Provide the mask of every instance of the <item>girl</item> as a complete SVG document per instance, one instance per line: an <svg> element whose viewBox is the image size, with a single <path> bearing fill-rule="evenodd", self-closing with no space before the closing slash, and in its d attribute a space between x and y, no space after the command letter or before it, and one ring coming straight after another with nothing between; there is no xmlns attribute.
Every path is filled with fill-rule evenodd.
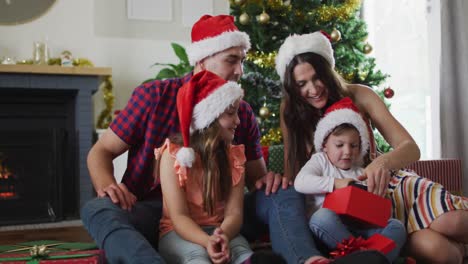
<svg viewBox="0 0 468 264"><path fill-rule="evenodd" d="M177 97L177 106L181 128L182 140L175 138L168 139L162 147L155 150L157 163L155 168L159 175L163 196L163 216L160 223L160 232L159 249L162 256L170 263L242 263L252 255L248 242L239 234L242 221L244 184L244 164L246 160L244 153L244 145L231 145L236 128L240 123L237 110L244 91L234 82L226 81L209 71L202 71L192 77L190 81L179 90Z"/></svg>
<svg viewBox="0 0 468 264"><path fill-rule="evenodd" d="M352 102L350 98L344 98L328 108L324 116L319 122L316 129L314 140L315 147L317 151L299 172L295 179L294 185L297 191L306 194L311 194L307 196L309 215L313 212L309 222L309 226L313 234L318 238L331 250L336 248L338 244L353 237L362 237L366 239L374 234L379 233L395 242L396 247L385 255L391 263L395 261L406 240L406 230L402 223L395 219L389 219L386 228L366 228L339 216L335 212L322 207L323 202L326 194L334 190L346 187L360 176L364 170L362 166L362 159L367 152L369 145L369 136L365 122L361 117L356 106Z"/></svg>
<svg viewBox="0 0 468 264"><path fill-rule="evenodd" d="M276 69L283 83L284 97L281 107L280 117L285 149L285 164L286 176L291 177L297 173L314 151L313 142L315 127L323 112L331 105L344 97L349 96L362 114L369 130L370 142L370 149L363 175L357 178L361 180L367 179L369 191L382 196L386 193L389 181L392 198L395 202L393 215L405 224L410 235L407 243L410 254L420 260L436 263L461 263L468 252L464 244L468 243L468 229L465 225L468 221L468 206L465 198L452 195L439 185L419 177L407 177L408 173L398 170L419 159L419 148L406 130L391 114L380 98L367 86L345 83L334 70L333 50L329 41L320 31L309 34L289 36L281 47L276 58ZM370 128L370 123L378 129L388 143L394 150L376 157L375 144ZM394 176L390 179L390 171L398 171Z"/></svg>

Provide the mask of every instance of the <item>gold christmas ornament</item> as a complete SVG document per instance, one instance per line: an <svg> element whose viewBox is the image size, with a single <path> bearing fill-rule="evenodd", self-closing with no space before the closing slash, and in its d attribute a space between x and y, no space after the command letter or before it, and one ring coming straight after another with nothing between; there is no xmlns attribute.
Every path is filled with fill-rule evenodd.
<svg viewBox="0 0 468 264"><path fill-rule="evenodd" d="M269 23L270 19L270 17L264 10L258 17L257 15L257 19L260 24L265 24Z"/></svg>
<svg viewBox="0 0 468 264"><path fill-rule="evenodd" d="M373 48L369 43L366 43L363 48L363 52L366 54L368 54L372 52Z"/></svg>
<svg viewBox="0 0 468 264"><path fill-rule="evenodd" d="M239 17L239 22L243 25L248 25L250 21L250 18L248 14L244 12L245 13L242 13Z"/></svg>
<svg viewBox="0 0 468 264"><path fill-rule="evenodd" d="M234 4L239 5L239 6L244 4L246 0L234 0Z"/></svg>
<svg viewBox="0 0 468 264"><path fill-rule="evenodd" d="M339 30L335 29L334 28L330 35L331 38L333 42L337 42L341 40L341 32Z"/></svg>
<svg viewBox="0 0 468 264"><path fill-rule="evenodd" d="M264 118L265 119L269 117L270 115L270 111L268 107L264 106L260 108L259 113L260 117Z"/></svg>

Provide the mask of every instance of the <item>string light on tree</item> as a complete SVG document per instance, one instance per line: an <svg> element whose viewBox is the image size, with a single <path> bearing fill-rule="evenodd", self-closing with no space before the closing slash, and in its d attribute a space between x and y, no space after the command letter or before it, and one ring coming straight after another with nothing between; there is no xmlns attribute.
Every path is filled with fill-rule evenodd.
<svg viewBox="0 0 468 264"><path fill-rule="evenodd" d="M268 24L270 20L270 16L264 11L259 15L258 14L257 19L260 24Z"/></svg>
<svg viewBox="0 0 468 264"><path fill-rule="evenodd" d="M368 54L372 52L373 48L369 43L366 43L363 47L363 52L366 54Z"/></svg>
<svg viewBox="0 0 468 264"><path fill-rule="evenodd" d="M394 95L394 90L390 87L388 87L384 89L384 96L389 99L393 97Z"/></svg>
<svg viewBox="0 0 468 264"><path fill-rule="evenodd" d="M250 16L246 13L245 12L243 13L239 16L239 22L243 25L248 25L250 21Z"/></svg>
<svg viewBox="0 0 468 264"><path fill-rule="evenodd" d="M341 40L341 32L339 30L335 29L334 28L330 35L331 39L333 42L337 42Z"/></svg>

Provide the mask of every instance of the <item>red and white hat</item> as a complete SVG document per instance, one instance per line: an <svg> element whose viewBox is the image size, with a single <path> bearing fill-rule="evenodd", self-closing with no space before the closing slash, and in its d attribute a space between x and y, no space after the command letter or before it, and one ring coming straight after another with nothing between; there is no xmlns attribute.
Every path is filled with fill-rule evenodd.
<svg viewBox="0 0 468 264"><path fill-rule="evenodd" d="M251 46L249 37L246 33L239 31L234 22L233 16L225 15L220 15L214 16L208 15L204 15L193 25L191 35L192 43L186 49L190 64L194 65L199 61L209 56L232 47L239 46L243 47L247 50L249 50Z"/></svg>
<svg viewBox="0 0 468 264"><path fill-rule="evenodd" d="M368 127L357 107L349 97L346 97L328 107L323 118L318 122L314 137L314 146L316 151L322 151L324 141L331 132L338 126L345 123L353 125L359 132L361 144L361 150L360 157L365 157L370 145Z"/></svg>
<svg viewBox="0 0 468 264"><path fill-rule="evenodd" d="M243 97L243 91L237 83L232 81L227 81L212 72L206 71L201 71L193 76L189 81L181 87L177 95L177 107L183 141L183 147L177 152L176 157L177 161L183 166L190 168L195 158L194 152L190 145L190 135L194 132L206 128L217 118L231 105Z"/></svg>
<svg viewBox="0 0 468 264"><path fill-rule="evenodd" d="M312 33L300 35L295 34L290 36L286 38L284 42L279 49L278 53L275 60L276 64L276 69L277 73L280 77L281 81L283 81L285 72L288 65L296 55L309 52L315 53L320 55L328 61L332 68L334 68L335 64L333 53L333 49L330 42L329 38L321 31L317 31Z"/></svg>

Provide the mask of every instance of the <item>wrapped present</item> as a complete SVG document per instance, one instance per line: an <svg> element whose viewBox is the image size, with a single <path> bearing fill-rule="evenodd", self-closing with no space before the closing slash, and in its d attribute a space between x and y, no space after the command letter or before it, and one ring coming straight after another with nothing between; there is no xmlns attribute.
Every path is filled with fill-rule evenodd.
<svg viewBox="0 0 468 264"><path fill-rule="evenodd" d="M71 243L49 240L43 240L41 241L36 241L14 245L0 246L0 263L13 263L17 264L22 263L31 264L35 263L46 264L72 263L79 264L96 264L105 263L104 251L97 249L95 243Z"/></svg>
<svg viewBox="0 0 468 264"><path fill-rule="evenodd" d="M364 243L364 247L368 249L372 249L377 250L385 254L389 253L392 250L396 247L396 245L394 241L382 235L377 233L366 239Z"/></svg>
<svg viewBox="0 0 468 264"><path fill-rule="evenodd" d="M326 195L324 200L323 207L332 210L338 214L347 216L352 219L356 220L360 223L374 226L385 227L391 214L391 202L390 200L353 186L349 186L334 191Z"/></svg>
<svg viewBox="0 0 468 264"><path fill-rule="evenodd" d="M277 173L283 174L284 172L284 150L283 145L275 145L271 146L262 146L262 149L263 157L266 163L268 171L271 171Z"/></svg>
<svg viewBox="0 0 468 264"><path fill-rule="evenodd" d="M284 161L283 163L284 157L284 150L283 145L274 145L269 147L268 156L268 170L277 173L283 174L284 172Z"/></svg>

